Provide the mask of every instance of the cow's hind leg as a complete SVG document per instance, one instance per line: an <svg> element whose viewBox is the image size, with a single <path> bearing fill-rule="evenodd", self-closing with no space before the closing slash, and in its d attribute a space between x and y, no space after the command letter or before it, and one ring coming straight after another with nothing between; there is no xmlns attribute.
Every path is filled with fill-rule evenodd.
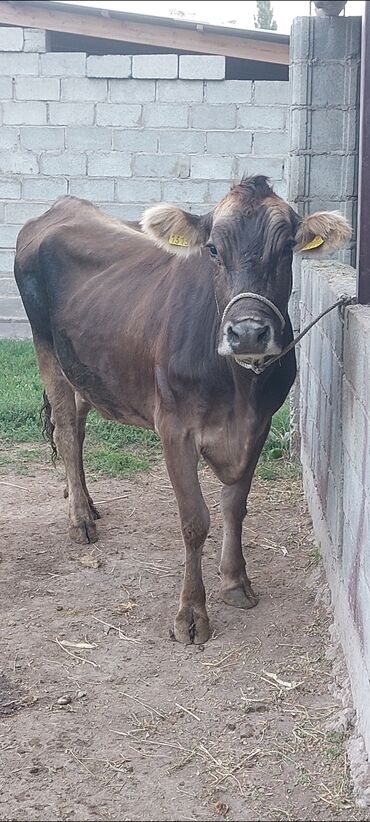
<svg viewBox="0 0 370 822"><path fill-rule="evenodd" d="M83 447L85 438L86 422L87 416L92 406L86 401L76 392L75 396L76 410L76 429L79 454L79 471L82 485L89 503L90 508L93 519L99 519L100 515L90 495L87 487L83 463ZM64 491L64 497L69 498L68 484Z"/></svg>
<svg viewBox="0 0 370 822"><path fill-rule="evenodd" d="M77 543L88 543L97 541L97 532L89 502L81 477L81 466L82 462L81 453L77 432L77 414L74 390L65 378L52 350L48 345L38 343L35 339L35 344L40 371L47 396L51 406L51 419L54 426L54 440L58 450L64 461L67 479L69 504L70 538Z"/></svg>
<svg viewBox="0 0 370 822"><path fill-rule="evenodd" d="M173 437L168 441L162 439L167 468L177 499L181 523L182 533L185 549L185 571L180 601L180 607L174 623L174 636L179 642L201 644L209 639L209 622L205 604L206 600L201 565L203 545L208 533L210 520L208 509L204 501L199 483L197 472L198 456L193 439L187 434Z"/></svg>

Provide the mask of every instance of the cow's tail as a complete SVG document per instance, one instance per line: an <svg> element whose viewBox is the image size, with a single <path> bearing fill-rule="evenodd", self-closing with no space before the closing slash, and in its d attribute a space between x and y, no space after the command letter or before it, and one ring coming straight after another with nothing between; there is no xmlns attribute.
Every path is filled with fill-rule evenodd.
<svg viewBox="0 0 370 822"><path fill-rule="evenodd" d="M43 396L43 404L40 412L40 416L42 423L42 432L44 437L49 443L51 447L52 451L52 460L53 464L55 464L58 454L56 445L54 439L54 433L55 427L52 421L51 417L52 409L47 395L44 389Z"/></svg>

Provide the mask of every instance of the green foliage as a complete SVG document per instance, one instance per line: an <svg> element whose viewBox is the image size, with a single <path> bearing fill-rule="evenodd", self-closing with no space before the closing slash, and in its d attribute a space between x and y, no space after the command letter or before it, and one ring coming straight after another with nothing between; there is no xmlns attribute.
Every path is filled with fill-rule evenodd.
<svg viewBox="0 0 370 822"><path fill-rule="evenodd" d="M273 16L273 11L270 0L257 0L257 15L254 15L254 25L256 29L273 30L277 30L277 24Z"/></svg>

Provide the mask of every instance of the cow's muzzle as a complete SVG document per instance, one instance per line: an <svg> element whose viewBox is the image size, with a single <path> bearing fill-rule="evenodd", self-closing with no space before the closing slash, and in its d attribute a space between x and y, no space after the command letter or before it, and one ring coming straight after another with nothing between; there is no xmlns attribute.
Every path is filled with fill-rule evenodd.
<svg viewBox="0 0 370 822"><path fill-rule="evenodd" d="M282 349L282 334L285 324L285 318L277 307L269 300L261 295L247 292L236 295L227 305L221 319L218 353L223 356L231 356L244 359L257 359L278 355ZM258 301L263 304L258 311ZM244 307L241 306L241 301L244 301Z"/></svg>

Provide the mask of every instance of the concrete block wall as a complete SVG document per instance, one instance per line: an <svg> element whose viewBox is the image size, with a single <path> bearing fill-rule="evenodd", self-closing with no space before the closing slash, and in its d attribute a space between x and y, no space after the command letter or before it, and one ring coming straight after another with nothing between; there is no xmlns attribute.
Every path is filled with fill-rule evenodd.
<svg viewBox="0 0 370 822"><path fill-rule="evenodd" d="M360 728L370 755L370 437L370 307L355 305L342 312L337 310L326 316L303 340L301 346L301 453L305 491L312 516L316 535L320 543L331 589L336 620L347 661ZM302 327L345 293L353 297L356 289L354 268L338 263L311 263L305 261L302 272L301 317Z"/></svg>
<svg viewBox="0 0 370 822"><path fill-rule="evenodd" d="M40 214L57 198L67 193L91 199L117 218L136 219L150 203L168 199L197 212L205 212L226 193L231 182L245 174L266 173L275 182L277 192L286 197L288 82L225 80L225 59L219 56L175 55L87 55L80 53L46 53L45 32L18 28L0 29L0 105L2 127L0 131L0 336L23 335L29 333L12 275L14 246L17 233L26 220Z"/></svg>
<svg viewBox="0 0 370 822"><path fill-rule="evenodd" d="M354 230L352 240L346 249L334 255L346 263L355 264L357 201L357 182L361 32L361 17L300 17L293 21L290 43L290 113L288 199L298 213L303 215L319 210L338 210L346 216ZM296 258L293 265L293 287L290 312L295 335L300 331L301 260ZM298 358L298 374L291 396L291 421L293 450L299 453L299 387L300 379Z"/></svg>

